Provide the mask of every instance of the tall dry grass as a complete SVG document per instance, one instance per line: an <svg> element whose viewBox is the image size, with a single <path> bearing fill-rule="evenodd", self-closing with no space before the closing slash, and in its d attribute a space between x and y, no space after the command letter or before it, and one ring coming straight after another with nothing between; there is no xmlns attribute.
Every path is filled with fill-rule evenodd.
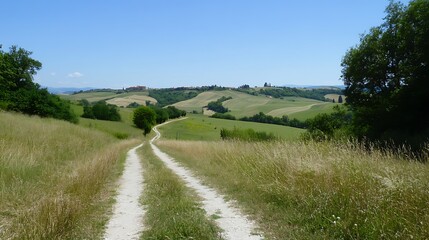
<svg viewBox="0 0 429 240"><path fill-rule="evenodd" d="M228 196L237 200L259 223L269 237L276 239L290 238L295 239L429 239L429 165L418 162L404 153L383 152L376 150L368 151L355 143L311 143L291 142L253 143L232 141L216 142L162 141L158 143L161 148L198 173L201 177L221 190Z"/></svg>
<svg viewBox="0 0 429 240"><path fill-rule="evenodd" d="M136 144L136 140L132 140L119 142L111 136L97 131L84 128L64 122L50 119L44 119L16 114L0 112L0 239L55 239L94 238L100 236L104 225L108 218L106 212L111 203L110 197L114 194L114 181L119 175L121 168L121 161L125 156L125 150L131 146Z"/></svg>

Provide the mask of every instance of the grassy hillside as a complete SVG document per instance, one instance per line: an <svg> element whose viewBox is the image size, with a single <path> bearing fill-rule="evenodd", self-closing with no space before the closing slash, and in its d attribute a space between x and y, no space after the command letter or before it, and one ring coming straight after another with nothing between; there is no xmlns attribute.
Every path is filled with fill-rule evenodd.
<svg viewBox="0 0 429 240"><path fill-rule="evenodd" d="M164 126L159 129L162 134L163 138L171 139L190 140L197 140L212 141L220 139L220 132L221 128L232 129L235 127L245 129L250 128L256 131L263 131L269 133L273 133L274 135L287 140L297 140L299 137L305 130L301 129L277 125L249 122L235 121L212 118L206 116L194 114L189 114L187 119L170 123Z"/></svg>
<svg viewBox="0 0 429 240"><path fill-rule="evenodd" d="M149 96L147 91L139 92L131 92L117 93L110 91L102 92L90 91L88 92L84 92L76 94L65 95L61 95L62 98L67 99L73 101L77 101L82 99L86 99L90 102L95 102L105 100L109 103L119 106L126 106L131 103L136 102L141 105L145 105L146 101L149 101L153 103L157 103L157 100Z"/></svg>
<svg viewBox="0 0 429 240"><path fill-rule="evenodd" d="M238 201L252 218L256 220L270 239L429 239L429 165L420 163L406 154L402 155L374 150L370 153L355 143L307 143L297 142L249 143L233 141L204 142L200 141L160 141L158 145L188 167L196 171L198 176L208 183L217 187L220 191Z"/></svg>
<svg viewBox="0 0 429 240"><path fill-rule="evenodd" d="M229 90L223 91L210 91L201 93L196 97L188 100L173 104L175 106L180 109L190 112L195 110L196 111L201 112L203 106L206 106L210 101L215 101L223 96L227 97L231 97L233 98L222 103L226 107L232 112L229 113L237 117L250 116L262 112L275 116L291 115L307 111L317 106L325 106L327 107L315 108L312 110L320 110L321 112L328 111L334 106L334 104L310 99L295 97L285 97L282 99L276 98L272 98L265 96L256 96L240 92Z"/></svg>
<svg viewBox="0 0 429 240"><path fill-rule="evenodd" d="M0 233L0 239L95 239L99 237L108 218L106 212L112 204L110 198L114 192L114 182L121 171L121 163L125 156L125 151L132 146L137 144L137 140L120 141L108 134L60 121L10 113L0 112Z"/></svg>
<svg viewBox="0 0 429 240"><path fill-rule="evenodd" d="M110 134L118 138L127 138L142 137L142 130L135 127L132 121L133 113L134 109L126 108L119 108L119 113L121 116L121 122L98 120L94 119L82 118L79 119L79 125L85 127L99 130ZM83 107L75 104L72 104L73 111L79 116L81 116L83 112Z"/></svg>

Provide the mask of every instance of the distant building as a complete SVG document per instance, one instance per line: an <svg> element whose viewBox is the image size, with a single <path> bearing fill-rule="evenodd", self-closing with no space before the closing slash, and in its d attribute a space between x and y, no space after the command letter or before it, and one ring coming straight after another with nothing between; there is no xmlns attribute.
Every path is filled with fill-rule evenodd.
<svg viewBox="0 0 429 240"><path fill-rule="evenodd" d="M128 91L143 91L147 89L146 86L132 86L134 87L129 87L124 90Z"/></svg>

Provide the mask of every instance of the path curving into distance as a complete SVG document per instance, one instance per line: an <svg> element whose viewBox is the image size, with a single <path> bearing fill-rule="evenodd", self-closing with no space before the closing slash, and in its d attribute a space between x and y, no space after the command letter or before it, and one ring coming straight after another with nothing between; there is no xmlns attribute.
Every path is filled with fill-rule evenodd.
<svg viewBox="0 0 429 240"><path fill-rule="evenodd" d="M109 240L118 240L139 239L140 234L143 229L143 219L144 211L142 207L139 203L139 199L143 189L143 182L142 167L138 156L136 150L144 144L140 144L140 145L130 150L127 154L124 171L119 183L120 184L118 194L116 197L116 202L113 214L108 224L105 232L104 239Z"/></svg>
<svg viewBox="0 0 429 240"><path fill-rule="evenodd" d="M216 215L218 218L215 220L218 226L223 230L222 235L223 238L233 240L247 239L251 240L255 239L264 239L259 234L255 234L256 226L253 222L249 220L236 208L224 200L224 198L213 189L207 186L203 185L199 179L193 176L192 172L179 164L172 157L161 151L158 147L153 144L153 142L160 138L161 135L157 129L157 127L152 128L157 135L149 142L154 152L164 163L164 164L180 177L185 183L187 187L194 189L202 200L202 206L208 216ZM163 126L167 122L157 126Z"/></svg>

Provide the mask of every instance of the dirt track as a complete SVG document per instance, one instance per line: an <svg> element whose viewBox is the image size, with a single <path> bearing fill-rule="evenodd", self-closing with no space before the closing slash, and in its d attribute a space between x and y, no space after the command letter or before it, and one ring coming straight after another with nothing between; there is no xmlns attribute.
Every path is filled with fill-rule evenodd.
<svg viewBox="0 0 429 240"><path fill-rule="evenodd" d="M247 219L240 211L231 204L226 202L222 196L218 194L215 190L207 186L203 185L199 179L193 176L193 174L187 169L182 166L169 156L163 152L152 143L160 138L160 134L156 127L153 130L155 131L156 135L150 142L152 148L154 152L166 165L169 168L174 172L185 182L187 187L194 189L203 200L202 205L208 216L216 215L217 217L216 222L223 231L222 236L226 239L236 240L243 239L263 239L259 234L255 234L255 224Z"/></svg>

